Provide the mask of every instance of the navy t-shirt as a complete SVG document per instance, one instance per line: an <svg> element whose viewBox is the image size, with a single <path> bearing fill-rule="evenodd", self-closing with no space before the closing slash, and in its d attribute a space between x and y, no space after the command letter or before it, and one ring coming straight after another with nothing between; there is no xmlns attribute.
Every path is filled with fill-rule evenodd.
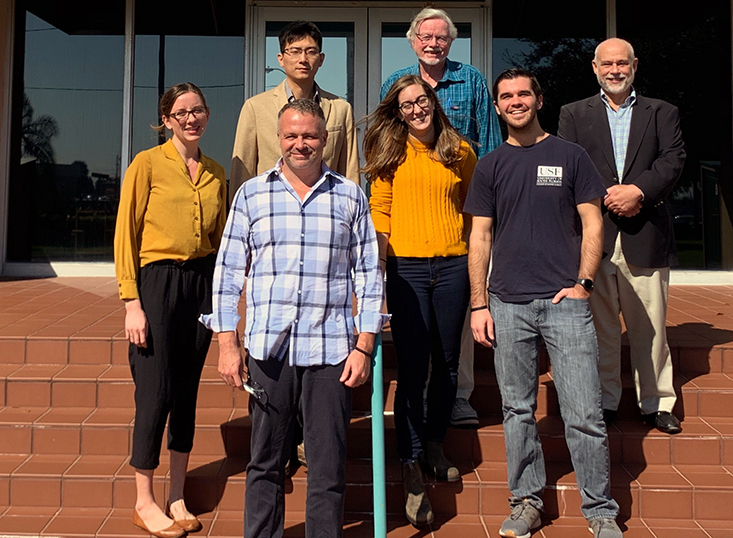
<svg viewBox="0 0 733 538"><path fill-rule="evenodd" d="M515 146L505 143L481 159L476 166L463 211L476 216L494 218L494 229L492 251L492 269L489 281L490 291L503 301L516 303L552 297L563 288L573 286L577 278L580 259L582 225L575 206L605 196L606 192L595 166L583 148L552 135L529 147Z"/></svg>

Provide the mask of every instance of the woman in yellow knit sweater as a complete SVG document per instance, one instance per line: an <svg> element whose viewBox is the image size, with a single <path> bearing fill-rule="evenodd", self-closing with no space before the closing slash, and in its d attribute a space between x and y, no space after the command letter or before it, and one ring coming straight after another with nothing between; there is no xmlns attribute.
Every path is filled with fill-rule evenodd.
<svg viewBox="0 0 733 538"><path fill-rule="evenodd" d="M226 221L226 183L224 170L219 164L203 155L197 145L207 126L209 111L201 90L191 83L176 84L162 96L159 109L163 124L157 130L169 129L173 137L163 144L139 153L127 169L122 186L115 235L115 265L120 297L125 303L125 333L129 343L129 360L135 387L135 418L130 465L135 468L137 498L132 523L155 536L173 538L202 529L199 520L187 510L182 496L189 454L193 445L196 399L200 377L213 333L198 322L198 314L211 312L211 288L215 258ZM168 448L170 455L170 474L169 495L165 513L156 503L153 492L153 474L158 465L166 419L168 423Z"/></svg>
<svg viewBox="0 0 733 538"><path fill-rule="evenodd" d="M461 334L468 302L467 246L466 239L470 222L461 210L476 161L475 154L447 119L432 88L418 76L408 75L397 80L373 114L364 142L365 172L371 183L371 214L379 239L380 255L387 277L387 305L392 316L391 329L397 356L398 376L394 407L398 452L402 462L407 517L413 525L428 525L434 517L423 485L420 467L440 480L454 481L460 478L459 471L444 456L442 447L456 393ZM427 417L423 427L423 395L432 356L432 371L428 391Z"/></svg>

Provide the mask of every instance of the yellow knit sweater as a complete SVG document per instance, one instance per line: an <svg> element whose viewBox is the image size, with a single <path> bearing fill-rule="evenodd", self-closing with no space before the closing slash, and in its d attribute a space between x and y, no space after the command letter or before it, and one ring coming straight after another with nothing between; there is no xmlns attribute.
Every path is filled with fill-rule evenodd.
<svg viewBox="0 0 733 538"><path fill-rule="evenodd" d="M370 209L376 232L390 235L387 255L406 257L428 257L465 255L468 251L463 231L471 224L465 222L462 210L468 188L477 159L474 153L466 143L462 144L466 151L465 157L452 168L448 168L431 158L428 148L411 136L407 146L406 159L398 168L392 181L378 178L371 186Z"/></svg>

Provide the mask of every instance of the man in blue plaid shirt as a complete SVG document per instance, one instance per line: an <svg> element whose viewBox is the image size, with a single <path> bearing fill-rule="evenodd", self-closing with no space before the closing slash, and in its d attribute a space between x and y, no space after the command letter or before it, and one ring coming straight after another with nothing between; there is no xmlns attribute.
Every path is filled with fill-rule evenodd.
<svg viewBox="0 0 733 538"><path fill-rule="evenodd" d="M494 112L491 95L484 76L475 67L448 59L451 45L458 35L457 29L445 11L426 7L414 17L407 33L407 37L418 59L417 63L394 72L381 86L380 101L384 98L395 81L407 74L418 75L433 87L444 111L455 129L472 143L472 147L479 159L503 143L497 116ZM451 415L452 426L475 427L479 424L477 412L471 407L469 400L474 388L474 342L470 329L470 317L468 312L462 337L456 398Z"/></svg>
<svg viewBox="0 0 733 538"><path fill-rule="evenodd" d="M321 106L306 98L288 103L279 113L278 132L282 156L274 168L244 183L235 195L216 264L213 287L213 313L202 317L202 322L218 334L220 375L228 385L250 391L251 459L247 467L244 530L248 538L282 536L284 521L284 472L299 403L303 413L305 443L309 447L305 534L309 538L342 536L345 485L346 434L351 415L351 389L368 381L374 340L387 316L382 314L383 278L379 263L377 242L366 197L357 184L331 171L321 160L328 132ZM244 350L236 334L237 308L246 274L248 278ZM352 315L352 294L356 294L358 314Z"/></svg>

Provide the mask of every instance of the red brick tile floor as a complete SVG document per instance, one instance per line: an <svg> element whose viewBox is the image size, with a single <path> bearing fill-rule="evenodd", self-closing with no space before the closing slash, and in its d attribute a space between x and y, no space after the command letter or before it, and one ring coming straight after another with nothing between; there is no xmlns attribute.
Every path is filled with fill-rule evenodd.
<svg viewBox="0 0 733 538"><path fill-rule="evenodd" d="M117 286L113 278L81 278L68 277L43 279L0 279L0 377L6 370L22 377L31 385L36 375L48 376L48 364L70 364L56 376L81 384L105 369L94 364L126 364L123 334L124 310L117 296ZM686 365L704 357L710 368L723 373L714 383L733 384L733 285L681 286L670 287L667 324L670 346L678 351L675 361ZM57 535L142 536L130 525L128 510L66 506L60 510L42 507L10 507L3 515L0 533ZM633 518L623 522L626 537L676 538L697 537L718 538L733 537L733 521L715 521ZM416 530L400 518L389 517L388 523L389 537L496 537L503 517L497 516L458 515L447 521L438 521L428 530ZM240 510L220 510L202 516L204 531L201 536L242 536L242 514ZM589 537L586 521L581 518L564 517L547 523L532 536L547 538ZM76 403L72 396L42 394L7 394L8 401L16 399L24 406L48 405L48 398L68 398L66 405L73 407ZM689 480L716 484L723 480L730 483L732 474L713 475L689 466L678 471ZM351 538L373 536L372 521L346 521L345 536ZM35 459L32 464L52 468L69 465L69 457L50 454ZM302 514L288 512L285 536L303 535ZM112 461L78 461L76 465L120 466L124 456ZM733 418L721 419L721 423L733 430ZM67 413L58 410L53 420L63 420ZM98 409L88 421L104 414L104 409ZM19 371L14 364L23 362L27 365ZM121 422L128 423L130 418L126 413ZM112 368L106 375L116 373Z"/></svg>

